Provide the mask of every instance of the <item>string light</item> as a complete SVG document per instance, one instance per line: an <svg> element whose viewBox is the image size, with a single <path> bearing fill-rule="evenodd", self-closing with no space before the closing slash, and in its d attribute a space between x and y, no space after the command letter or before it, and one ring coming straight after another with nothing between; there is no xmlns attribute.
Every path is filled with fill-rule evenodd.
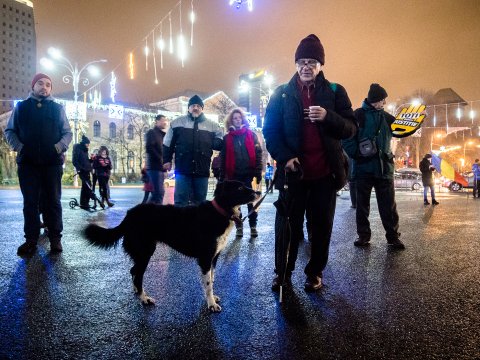
<svg viewBox="0 0 480 360"><path fill-rule="evenodd" d="M153 29L152 34L152 39L153 57L153 62L155 78L155 84L158 84L157 69L156 63L155 48L155 33Z"/></svg>
<svg viewBox="0 0 480 360"><path fill-rule="evenodd" d="M193 28L195 20L195 16L193 4L193 0L191 0L191 11L190 13L191 29L190 46L193 46Z"/></svg>
<svg viewBox="0 0 480 360"><path fill-rule="evenodd" d="M117 79L113 71L111 73L110 90L110 97L113 103L115 103L115 97L117 92L116 87L116 81Z"/></svg>
<svg viewBox="0 0 480 360"><path fill-rule="evenodd" d="M160 61L161 65L161 69L163 69L163 51L165 48L165 42L163 38L163 32L162 23L160 26L160 38L158 46L160 49L160 57L161 55Z"/></svg>
<svg viewBox="0 0 480 360"><path fill-rule="evenodd" d="M129 65L130 75L130 79L133 80L134 78L134 67L133 52L130 52L129 57Z"/></svg>
<svg viewBox="0 0 480 360"><path fill-rule="evenodd" d="M229 4L230 6L235 5L235 6L238 11L242 5L242 4L246 3L247 5L248 10L251 11L253 10L253 0L229 0Z"/></svg>
<svg viewBox="0 0 480 360"><path fill-rule="evenodd" d="M147 43L148 37L146 37L145 40L145 46L144 50L145 54L145 70L148 71L148 60L149 52L149 48Z"/></svg>
<svg viewBox="0 0 480 360"><path fill-rule="evenodd" d="M172 54L173 54L173 40L172 27L171 12L169 12L169 26L170 30L169 47L169 53Z"/></svg>
<svg viewBox="0 0 480 360"><path fill-rule="evenodd" d="M184 65L184 60L186 55L186 51L185 40L183 35L182 18L182 14L181 10L182 6L182 2L180 0L179 5L180 3L179 10L179 16L180 34L178 38L177 49L178 55L181 61L182 67L183 69Z"/></svg>

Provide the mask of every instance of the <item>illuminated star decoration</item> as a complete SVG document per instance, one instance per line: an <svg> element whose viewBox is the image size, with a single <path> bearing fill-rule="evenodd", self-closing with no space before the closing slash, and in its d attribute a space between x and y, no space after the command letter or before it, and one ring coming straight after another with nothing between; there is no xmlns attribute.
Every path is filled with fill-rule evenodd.
<svg viewBox="0 0 480 360"><path fill-rule="evenodd" d="M246 3L249 11L252 11L253 9L253 0L229 0L229 5L235 5L236 9L241 9L239 8L243 5L242 4Z"/></svg>

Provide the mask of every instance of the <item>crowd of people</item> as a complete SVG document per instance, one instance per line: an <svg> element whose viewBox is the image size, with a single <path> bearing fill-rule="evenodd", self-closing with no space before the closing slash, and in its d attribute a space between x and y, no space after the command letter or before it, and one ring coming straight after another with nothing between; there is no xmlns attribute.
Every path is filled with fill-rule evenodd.
<svg viewBox="0 0 480 360"><path fill-rule="evenodd" d="M147 132L145 143L146 161L142 171L145 195L142 201L162 205L165 192L165 174L175 168L174 204L179 207L197 205L206 200L211 168L218 181L237 180L249 187L261 184L263 172L267 191L278 190L278 202L289 201L288 217L291 230L289 255L284 277L279 275L280 257L276 256L272 289L277 292L281 286L290 283L295 266L300 242L304 239L303 225L306 217L310 248L310 258L304 269L306 291L316 291L322 287L323 271L327 265L338 191L349 181L353 208L356 212L356 225L358 237L352 244L363 248L370 244L372 233L369 220L371 192L374 188L387 243L391 248L400 250L406 248L400 237L394 187L394 157L391 147L393 117L384 110L388 91L377 83L371 84L362 106L354 111L346 90L342 85L328 81L323 71L325 63L325 50L319 38L312 34L301 40L294 55L295 71L289 82L278 87L271 97L266 110L263 131L266 148L276 165L276 172L269 161L263 169L264 154L257 134L250 129L244 112L236 107L225 119L225 135L219 125L205 116L203 100L197 95L190 98L187 113L171 121L164 115L157 115L152 129ZM62 166L73 135L63 108L51 98L52 82L47 74L36 74L32 81L32 90L28 98L17 105L9 121L5 132L8 143L17 154L18 175L24 202L25 242L18 249L18 256L32 255L35 251L41 225L39 214L41 200L44 221L48 229L52 252L62 252L62 209L60 205ZM91 211L90 199L95 209L97 201L94 191L98 181L101 208L114 205L110 197L109 181L112 165L108 149L103 145L94 156L89 155L90 140L83 134L80 142L73 147L73 164L81 181L80 208ZM430 188L432 205L436 205L431 154L426 154L420 165L424 187L424 203L428 205L427 195ZM248 204L250 237L258 237L257 212ZM275 252L279 250L282 231L279 225L285 214L277 208L275 223ZM475 185L474 196L478 197L480 182L480 166L478 158L474 163ZM243 237L243 224L237 223L236 237ZM211 161L215 150L220 154Z"/></svg>

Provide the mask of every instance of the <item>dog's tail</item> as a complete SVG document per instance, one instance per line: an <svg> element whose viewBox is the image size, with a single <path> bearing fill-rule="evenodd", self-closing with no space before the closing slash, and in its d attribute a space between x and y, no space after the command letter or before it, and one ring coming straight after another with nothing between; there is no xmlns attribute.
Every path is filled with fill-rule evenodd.
<svg viewBox="0 0 480 360"><path fill-rule="evenodd" d="M84 231L84 235L87 240L91 245L104 249L109 249L113 247L116 247L119 241L124 234L123 225L124 221L116 227L108 229L109 228L104 228L96 224L90 224L86 227Z"/></svg>

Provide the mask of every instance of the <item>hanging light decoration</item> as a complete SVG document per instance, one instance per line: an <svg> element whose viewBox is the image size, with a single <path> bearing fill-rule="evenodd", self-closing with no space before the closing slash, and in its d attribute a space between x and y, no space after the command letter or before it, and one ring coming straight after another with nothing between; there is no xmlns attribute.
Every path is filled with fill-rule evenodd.
<svg viewBox="0 0 480 360"><path fill-rule="evenodd" d="M231 6L235 5L235 6L237 10L240 9L243 4L246 4L249 11L252 11L253 9L253 0L229 0L229 5Z"/></svg>
<svg viewBox="0 0 480 360"><path fill-rule="evenodd" d="M133 80L134 78L134 65L133 52L130 52L129 57L129 65L130 79Z"/></svg>
<svg viewBox="0 0 480 360"><path fill-rule="evenodd" d="M182 6L182 2L180 0L179 5L179 17L180 33L178 37L177 45L177 49L178 55L181 61L182 67L183 69L184 65L184 60L186 56L186 52L185 39L183 35L182 18L182 14L181 10Z"/></svg>
<svg viewBox="0 0 480 360"><path fill-rule="evenodd" d="M148 35L145 39L145 46L144 50L145 54L145 70L148 71L148 64L149 48L147 43L148 37Z"/></svg>
<svg viewBox="0 0 480 360"><path fill-rule="evenodd" d="M169 26L170 30L169 47L169 53L172 54L173 54L173 40L172 27L171 12L169 12Z"/></svg>
<svg viewBox="0 0 480 360"><path fill-rule="evenodd" d="M160 38L158 42L158 46L160 50L160 57L161 55L160 61L161 69L163 69L163 52L165 48L165 42L163 36L163 27L162 29L163 24L161 22L160 27Z"/></svg>
<svg viewBox="0 0 480 360"><path fill-rule="evenodd" d="M193 46L193 28L195 20L195 14L193 4L193 0L191 0L191 11L190 13L191 29L190 46Z"/></svg>
<svg viewBox="0 0 480 360"><path fill-rule="evenodd" d="M156 63L155 48L155 32L153 29L152 34L152 46L153 52L152 50L153 60L154 71L155 79L155 84L158 84L157 69Z"/></svg>

